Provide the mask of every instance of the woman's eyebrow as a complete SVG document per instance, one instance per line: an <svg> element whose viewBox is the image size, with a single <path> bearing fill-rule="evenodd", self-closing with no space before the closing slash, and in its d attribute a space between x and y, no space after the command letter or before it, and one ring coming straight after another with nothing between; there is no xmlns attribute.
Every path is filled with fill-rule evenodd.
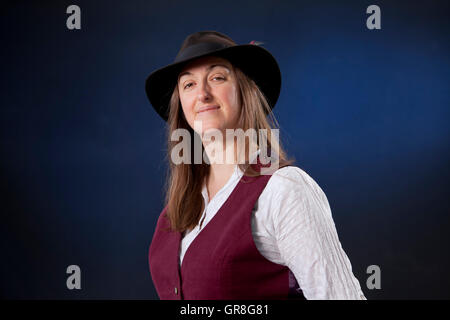
<svg viewBox="0 0 450 320"><path fill-rule="evenodd" d="M230 71L228 67L226 65L222 64L214 64L210 65L207 69L207 71L209 71L216 67L218 67L218 66L226 68L229 72ZM182 76L187 75L191 75L193 74L187 71L180 73L179 78L180 80Z"/></svg>

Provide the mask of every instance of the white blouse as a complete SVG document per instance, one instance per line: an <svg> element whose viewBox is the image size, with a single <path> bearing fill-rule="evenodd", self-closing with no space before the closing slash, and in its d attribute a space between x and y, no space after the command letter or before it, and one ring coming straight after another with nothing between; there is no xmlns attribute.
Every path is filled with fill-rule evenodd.
<svg viewBox="0 0 450 320"><path fill-rule="evenodd" d="M288 166L279 169L273 173L255 205L252 216L252 234L257 248L263 256L272 262L288 267L294 275L306 299L343 299L362 300L366 299L356 278L353 274L351 264L340 243L326 196L316 182L300 168L292 166ZM213 198L209 202L206 184L203 185L202 193L205 203L205 208L200 221L205 220L189 232L184 235L181 244L179 261L180 265L188 247L205 226L215 215L232 192L243 175L237 164L234 173Z"/></svg>

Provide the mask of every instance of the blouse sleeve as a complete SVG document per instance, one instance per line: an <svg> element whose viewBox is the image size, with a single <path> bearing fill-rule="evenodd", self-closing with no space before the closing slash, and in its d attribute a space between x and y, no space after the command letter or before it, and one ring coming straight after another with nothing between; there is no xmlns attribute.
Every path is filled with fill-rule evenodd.
<svg viewBox="0 0 450 320"><path fill-rule="evenodd" d="M298 167L289 166L276 171L270 180L275 178L278 190L274 196L279 205L272 207L274 230L277 245L282 259L295 276L306 299L339 299L366 300L358 281L352 272L352 266L340 243L326 195L313 179Z"/></svg>

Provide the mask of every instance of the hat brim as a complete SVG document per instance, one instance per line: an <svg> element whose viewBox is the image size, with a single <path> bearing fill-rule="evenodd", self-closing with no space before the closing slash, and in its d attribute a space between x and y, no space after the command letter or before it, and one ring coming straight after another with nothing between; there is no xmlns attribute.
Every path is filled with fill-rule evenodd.
<svg viewBox="0 0 450 320"><path fill-rule="evenodd" d="M177 82L178 75L186 64L195 59L212 55L222 57L228 60L233 66L237 67L241 70L256 83L266 98L271 109L273 109L279 97L281 86L281 73L277 62L270 52L260 46L251 44L238 45L194 56L184 60L177 62L156 70L147 77L145 87L148 98L153 107L163 120L167 121L169 114L169 104L172 94Z"/></svg>

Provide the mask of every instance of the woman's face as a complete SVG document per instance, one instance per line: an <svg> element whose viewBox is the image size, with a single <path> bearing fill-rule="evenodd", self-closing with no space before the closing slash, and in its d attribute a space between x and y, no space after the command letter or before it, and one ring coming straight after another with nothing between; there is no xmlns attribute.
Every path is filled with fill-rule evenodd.
<svg viewBox="0 0 450 320"><path fill-rule="evenodd" d="M194 121L201 121L202 125L201 132L196 132L200 134L209 129L218 129L225 133L225 129L235 129L239 118L241 105L238 92L239 92L235 74L231 64L225 59L218 57L210 56L194 60L184 67L180 73L178 79L178 88L180 100L185 117L189 125L194 129Z"/></svg>

